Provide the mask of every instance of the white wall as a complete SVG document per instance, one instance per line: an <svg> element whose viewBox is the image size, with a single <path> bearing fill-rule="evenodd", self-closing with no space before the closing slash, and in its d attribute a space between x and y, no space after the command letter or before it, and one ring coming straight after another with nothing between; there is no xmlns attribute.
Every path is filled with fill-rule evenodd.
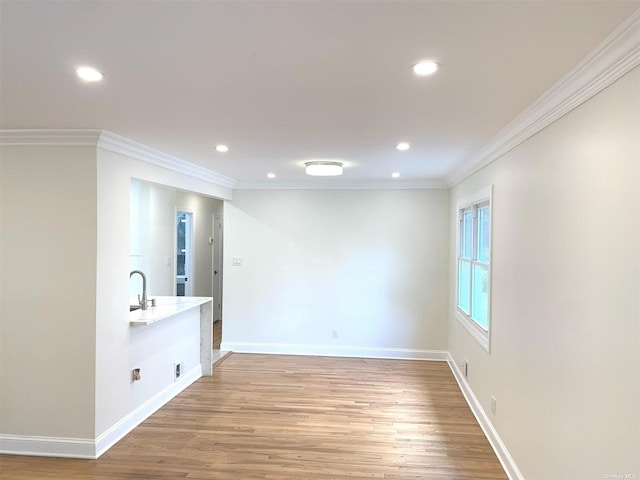
<svg viewBox="0 0 640 480"><path fill-rule="evenodd" d="M96 182L95 147L8 147L0 147L0 305L0 433L21 436L51 436L90 439L94 437L93 421L94 415L96 275Z"/></svg>
<svg viewBox="0 0 640 480"><path fill-rule="evenodd" d="M98 148L97 153L97 246L96 351L96 411L95 420L97 437L173 383L173 362L182 356L185 361L184 369L188 372L200 364L199 355L199 317L184 316L166 323L144 327L131 328L128 323L129 288L130 208L131 178L135 178L170 187L167 192L176 188L228 199L231 195L228 189L220 187ZM174 203L167 201L160 202L169 205L171 249L173 253L173 231ZM142 382L131 383L131 368L143 367ZM198 339L193 350L188 347L194 338ZM159 209L153 218L165 218ZM151 274L148 282L153 285L156 280ZM168 338L178 349L168 347ZM147 353L150 347L155 353L152 358ZM167 197L175 199L175 192ZM157 294L152 287L149 293ZM155 189L157 193L163 189Z"/></svg>
<svg viewBox="0 0 640 480"><path fill-rule="evenodd" d="M636 69L619 81L451 191L451 246L455 237L455 201L490 184L494 184L491 354L487 354L455 320L455 261L452 248L449 349L458 365L469 358L469 383L486 411L490 413L490 395L497 398L497 415L490 417L522 473L528 480L571 479L601 479L612 474L640 474L640 228L640 70Z"/></svg>
<svg viewBox="0 0 640 480"><path fill-rule="evenodd" d="M200 320L198 311L149 327L130 328L128 321L129 287L129 248L130 183L132 177L227 199L231 197L231 190L94 147L32 146L3 146L0 151L0 301L0 420L2 440L12 449L90 455L94 440L161 392L173 385L173 361L183 360L186 375L199 367ZM132 385L130 372L133 367L143 367L143 380Z"/></svg>
<svg viewBox="0 0 640 480"><path fill-rule="evenodd" d="M233 201L225 203L224 258L225 275L223 299L223 348L275 351L279 345L290 351L317 353L355 352L363 354L401 349L405 351L446 349L447 342L448 248L448 192L444 190L406 190L360 191L323 190L251 191L235 191ZM232 266L232 257L242 257L243 266ZM337 329L339 338L332 338L331 329Z"/></svg>
<svg viewBox="0 0 640 480"><path fill-rule="evenodd" d="M130 239L135 240L130 242L130 256L129 267L130 271L137 269L143 271L147 278L147 289L148 295L162 295L169 296L175 294L175 279L174 274L175 260L174 245L175 205L176 189L132 179L131 184L131 204ZM130 297L133 301L142 291L142 278L137 275L130 280Z"/></svg>
<svg viewBox="0 0 640 480"><path fill-rule="evenodd" d="M214 214L218 215L222 210L224 201L197 194L178 190L176 193L176 208L194 212L194 231L195 251L193 281L195 282L194 292L194 296L212 296L212 287L213 245L209 243L209 238L212 237L213 225L213 218Z"/></svg>
<svg viewBox="0 0 640 480"><path fill-rule="evenodd" d="M212 232L212 221L214 213L222 210L223 201L202 195L144 181L133 179L131 183L130 259L129 270L139 269L147 274L147 288L150 295L175 295L175 239L176 211L183 210L192 212L194 221L194 248L193 273L188 280L194 284L193 296L212 296L212 246L209 242ZM141 292L142 282L140 276L135 276L130 283L130 296L133 300Z"/></svg>

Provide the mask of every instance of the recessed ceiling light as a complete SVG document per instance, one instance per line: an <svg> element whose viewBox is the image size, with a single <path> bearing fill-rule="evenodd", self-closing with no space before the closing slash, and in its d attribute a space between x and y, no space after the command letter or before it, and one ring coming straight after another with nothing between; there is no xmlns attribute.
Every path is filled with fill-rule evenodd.
<svg viewBox="0 0 640 480"><path fill-rule="evenodd" d="M268 178L272 179L276 177L275 173L268 173L267 176Z"/></svg>
<svg viewBox="0 0 640 480"><path fill-rule="evenodd" d="M310 161L305 163L305 170L307 175L316 176L338 176L343 174L343 163L336 161L323 161Z"/></svg>
<svg viewBox="0 0 640 480"><path fill-rule="evenodd" d="M398 178L400 177L400 173L399 172L395 172L391 174L391 177L394 178Z"/></svg>
<svg viewBox="0 0 640 480"><path fill-rule="evenodd" d="M422 61L415 64L412 68L415 74L421 76L425 76L430 75L436 72L439 66L436 62L430 61Z"/></svg>
<svg viewBox="0 0 640 480"><path fill-rule="evenodd" d="M229 149L229 147L225 145L221 144L217 145L215 146L216 151L223 153L228 151Z"/></svg>
<svg viewBox="0 0 640 480"><path fill-rule="evenodd" d="M95 82L99 81L103 79L103 74L94 68L90 67L82 66L84 67L78 67L76 70L78 77L87 82Z"/></svg>
<svg viewBox="0 0 640 480"><path fill-rule="evenodd" d="M401 151L405 151L409 149L410 148L410 144L406 142L401 142L396 145L396 148Z"/></svg>

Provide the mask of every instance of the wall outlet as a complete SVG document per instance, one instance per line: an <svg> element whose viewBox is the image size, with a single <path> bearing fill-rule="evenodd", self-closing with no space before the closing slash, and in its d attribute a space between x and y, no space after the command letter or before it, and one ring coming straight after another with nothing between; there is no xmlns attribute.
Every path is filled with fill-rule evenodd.
<svg viewBox="0 0 640 480"><path fill-rule="evenodd" d="M491 396L491 413L492 411L493 415L496 415L496 411L497 403L496 398L493 396Z"/></svg>
<svg viewBox="0 0 640 480"><path fill-rule="evenodd" d="M182 376L184 372L183 362L181 359L181 361L174 363L174 381L176 381Z"/></svg>
<svg viewBox="0 0 640 480"><path fill-rule="evenodd" d="M332 334L332 338L337 339L338 337L338 330L336 329L332 329L331 334Z"/></svg>
<svg viewBox="0 0 640 480"><path fill-rule="evenodd" d="M232 265L235 266L242 266L242 257L232 257Z"/></svg>
<svg viewBox="0 0 640 480"><path fill-rule="evenodd" d="M468 376L468 361L465 357L462 368L463 372L462 372L465 378L469 377Z"/></svg>

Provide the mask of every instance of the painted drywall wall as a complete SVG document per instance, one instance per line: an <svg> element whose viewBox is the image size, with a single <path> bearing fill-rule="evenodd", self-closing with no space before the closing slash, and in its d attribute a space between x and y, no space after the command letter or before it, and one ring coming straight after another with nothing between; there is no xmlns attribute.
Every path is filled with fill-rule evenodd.
<svg viewBox="0 0 640 480"><path fill-rule="evenodd" d="M159 222L161 218L169 218L169 243L173 253L173 222L175 199L175 189L194 191L204 195L230 199L232 194L229 190L115 153L97 148L97 234L96 308L96 411L95 422L96 436L99 437L173 383L173 364L178 356L184 359L186 373L199 364L199 324L188 317L175 320L183 322L177 329L172 322L145 327L130 328L127 320L130 288L129 276L131 185L131 178L169 187L153 190L162 202L153 201L153 194L149 201L150 205L168 205L169 214L160 209L150 216ZM143 381L131 383L131 368L142 367ZM167 348L169 337L175 345L181 345L178 350ZM157 351L152 360L145 352L150 348ZM151 286L157 281L153 274L148 277ZM193 343L194 338L198 339L195 348L185 347ZM149 291L155 295L155 286Z"/></svg>
<svg viewBox="0 0 640 480"><path fill-rule="evenodd" d="M40 147L4 146L0 149L0 319L2 333L0 337L0 433L7 435L93 439L95 360L96 259L96 149L88 147Z"/></svg>
<svg viewBox="0 0 640 480"><path fill-rule="evenodd" d="M93 441L173 382L173 362L178 358L184 362L184 372L190 372L199 365L199 311L159 325L132 329L128 326L130 181L132 177L226 199L231 199L231 190L94 147L40 146L2 146L0 152L0 332L0 435L23 439L34 449L42 438L52 438L54 443L71 439L66 448L73 454L73 443L80 439L83 454L89 454ZM143 367L143 382L131 384L132 366Z"/></svg>
<svg viewBox="0 0 640 480"><path fill-rule="evenodd" d="M444 190L380 190L376 191L308 190L278 190L250 191L235 191L233 202L225 202L224 257L225 276L223 298L223 348L275 351L282 345L292 351L332 354L342 351L363 354L397 349L405 352L445 349L447 341L448 249L448 192ZM233 266L233 257L241 257L243 266ZM332 330L337 330L338 338L332 338Z"/></svg>
<svg viewBox="0 0 640 480"><path fill-rule="evenodd" d="M194 288L193 296L212 296L212 246L208 240L212 235L212 221L214 213L222 210L223 201L191 192L187 192L163 185L159 185L137 179L131 179L130 220L130 253L129 270L139 269L147 274L148 291L150 295L175 295L175 215L178 210L193 212L194 248L193 273L189 279ZM140 276L134 276L130 283L130 296L133 300L141 292L142 282Z"/></svg>
<svg viewBox="0 0 640 480"><path fill-rule="evenodd" d="M176 190L176 208L194 212L194 245L195 251L193 281L194 279L194 296L212 296L212 286L213 246L208 239L213 238L213 215L219 215L223 208L224 201L186 191Z"/></svg>
<svg viewBox="0 0 640 480"><path fill-rule="evenodd" d="M148 295L157 295L170 296L175 294L174 270L175 266L174 243L175 189L138 180L133 178L131 182L130 235L130 254L129 271L140 270L144 272L147 278L147 289ZM130 287L130 297L133 301L142 292L142 279L138 276L134 276L129 283Z"/></svg>
<svg viewBox="0 0 640 480"><path fill-rule="evenodd" d="M615 478L606 475L640 474L640 288L640 69L631 73L506 155L451 190L451 280L449 348L457 364L469 359L469 383L486 412L490 412L490 395L497 397L496 415L488 415L527 480ZM493 213L491 354L482 349L455 319L455 263L454 252L456 200L489 185L494 184Z"/></svg>

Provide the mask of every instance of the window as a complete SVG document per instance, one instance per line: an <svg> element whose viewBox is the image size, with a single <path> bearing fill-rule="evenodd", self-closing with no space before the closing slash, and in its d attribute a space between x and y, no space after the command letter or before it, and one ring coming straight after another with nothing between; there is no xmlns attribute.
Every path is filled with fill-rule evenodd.
<svg viewBox="0 0 640 480"><path fill-rule="evenodd" d="M491 254L491 197L492 189L490 187L459 202L457 212L458 225L457 246L457 288L456 303L457 317L470 334L480 342L487 351L489 349L490 311L491 285L490 276Z"/></svg>

